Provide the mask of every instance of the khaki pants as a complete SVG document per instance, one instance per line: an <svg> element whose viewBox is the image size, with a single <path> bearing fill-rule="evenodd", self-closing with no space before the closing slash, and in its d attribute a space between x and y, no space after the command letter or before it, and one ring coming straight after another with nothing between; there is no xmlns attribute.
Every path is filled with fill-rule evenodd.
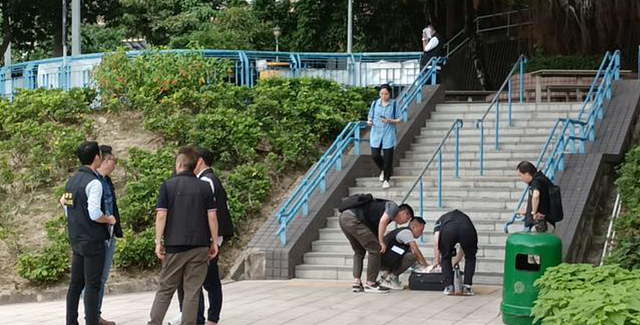
<svg viewBox="0 0 640 325"><path fill-rule="evenodd" d="M398 276L403 273L410 267L416 263L417 259L416 255L412 252L408 252L403 256L401 261L392 267L389 271L396 276Z"/></svg>
<svg viewBox="0 0 640 325"><path fill-rule="evenodd" d="M354 252L353 271L354 279L360 279L363 271L363 262L365 253L368 253L367 281L372 282L376 282L381 262L381 255L380 253L381 247L375 234L364 224L350 210L346 210L339 216L339 224L343 232L347 238Z"/></svg>
<svg viewBox="0 0 640 325"><path fill-rule="evenodd" d="M182 284L184 289L184 297L182 323L184 325L195 325L198 307L199 295L207 273L208 257L209 247L198 247L184 252L172 254L167 254L161 270L158 290L156 294L150 314L151 318L147 325L162 325L168 308L174 293L179 285Z"/></svg>

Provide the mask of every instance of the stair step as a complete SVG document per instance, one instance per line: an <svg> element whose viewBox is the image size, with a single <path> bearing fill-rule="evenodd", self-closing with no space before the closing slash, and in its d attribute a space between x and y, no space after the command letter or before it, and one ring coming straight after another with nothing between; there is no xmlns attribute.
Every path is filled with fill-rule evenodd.
<svg viewBox="0 0 640 325"><path fill-rule="evenodd" d="M508 235L503 232L499 231L484 232L478 231L478 245L487 244L504 244ZM337 228L333 228L327 229L320 229L319 241L326 240L343 240L347 244L347 239L341 229ZM428 244L433 243L432 229L426 229L423 238L424 242Z"/></svg>
<svg viewBox="0 0 640 325"><path fill-rule="evenodd" d="M312 245L313 252L324 252L343 253L352 254L353 252L347 240L318 240L313 242ZM497 258L504 259L504 254L505 250L504 243L500 244L479 244L477 256L480 256L490 258ZM428 251L432 250L432 246L426 246L430 248L424 250L425 254L433 254ZM425 243L420 245L425 248Z"/></svg>
<svg viewBox="0 0 640 325"><path fill-rule="evenodd" d="M519 200L524 191L516 188L511 189L497 188L485 188L481 189L469 188L460 188L443 184L442 192L443 198L443 202L453 199L462 199L466 198L472 200L484 200L489 199L502 200L506 200L510 201ZM349 189L349 195L361 193L370 193L375 197L404 197L409 189L401 187L392 187L388 189L377 188L353 187ZM433 200L437 198L438 192L437 186L424 187L423 197ZM411 199L419 200L419 187L416 187L409 197Z"/></svg>
<svg viewBox="0 0 640 325"><path fill-rule="evenodd" d="M515 112L512 111L512 121L519 120L533 120L546 119L569 118L577 118L579 114L579 111L556 112L555 111L539 112L525 112L521 111ZM440 111L434 111L430 117L430 121L443 121L441 120L451 121L458 119L473 121L482 118L484 113L475 112L455 113ZM501 107L500 116L501 120L507 121L508 117L508 112L507 107ZM495 119L495 110L487 115L486 119Z"/></svg>
<svg viewBox="0 0 640 325"><path fill-rule="evenodd" d="M496 231L502 233L504 224L509 220L505 219L501 219L491 218L492 219L479 218L475 216L470 216L477 231L490 232ZM326 229L340 229L338 217L331 217L327 218ZM436 222L439 215L433 214L428 214L427 218L425 218L426 225L426 229L430 229ZM525 231L523 223L518 223L510 227L510 232ZM391 229L395 229L396 225L394 222L391 226L390 224Z"/></svg>

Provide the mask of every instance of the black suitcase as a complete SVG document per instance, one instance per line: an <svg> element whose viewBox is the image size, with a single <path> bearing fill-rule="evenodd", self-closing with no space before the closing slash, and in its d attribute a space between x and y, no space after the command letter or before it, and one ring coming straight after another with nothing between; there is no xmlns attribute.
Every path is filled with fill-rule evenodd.
<svg viewBox="0 0 640 325"><path fill-rule="evenodd" d="M440 291L443 291L445 287L443 283L443 277L442 273L421 273L411 272L409 279L409 288L412 290Z"/></svg>
<svg viewBox="0 0 640 325"><path fill-rule="evenodd" d="M421 273L411 272L409 279L409 288L412 290L438 291L442 291L446 288L443 282L444 279L442 273ZM460 272L462 276L464 272Z"/></svg>

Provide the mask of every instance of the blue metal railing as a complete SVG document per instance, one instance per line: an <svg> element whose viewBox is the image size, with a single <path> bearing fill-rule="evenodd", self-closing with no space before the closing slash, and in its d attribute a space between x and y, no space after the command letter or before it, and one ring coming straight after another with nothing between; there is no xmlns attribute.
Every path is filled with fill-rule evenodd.
<svg viewBox="0 0 640 325"><path fill-rule="evenodd" d="M402 203L406 202L415 188L419 185L419 207L420 215L423 219L425 217L424 176L431 166L437 156L438 162L438 205L441 209L443 206L442 198L443 184L443 177L442 173L443 169L443 148L448 139L450 139L452 133L454 133L455 145L455 177L459 179L459 132L463 125L463 121L460 119L456 119L452 124L448 131L447 131L434 151L432 155L411 187L404 197Z"/></svg>
<svg viewBox="0 0 640 325"><path fill-rule="evenodd" d="M592 142L595 140L596 122L604 118L605 110L605 100L612 98L612 81L620 79L620 51L616 50L613 54L607 52L592 83L591 89L583 104L577 119L558 119L552 129L536 163L536 167L540 168L542 162L545 161L544 167L540 169L551 181L555 181L556 173L565 169L565 155L568 145L571 153L576 153L575 141L581 141L580 153L584 153L585 143L588 141ZM529 188L525 188L515 209L512 219L504 225L504 231L508 234L508 227L523 217L517 213L527 197ZM586 119L582 120L586 108L591 104ZM580 134L576 133L577 128L581 130ZM544 161L548 151L550 153Z"/></svg>
<svg viewBox="0 0 640 325"><path fill-rule="evenodd" d="M522 105L524 96L524 77L525 67L527 60L525 56L521 55L511 70L503 83L496 93L488 108L486 110L482 117L476 121L476 128L480 128L480 174L484 175L484 121L495 106L495 149L499 149L500 114L500 96L507 88L508 114L508 127L512 126L512 96L513 90L512 81L512 77L517 69L519 69L520 84L519 91L519 101Z"/></svg>
<svg viewBox="0 0 640 325"><path fill-rule="evenodd" d="M436 84L437 78L437 72L438 66L446 64L446 58L431 58L413 83L400 94L397 99L400 105L400 109L403 121L406 122L408 119L408 108L415 99L419 104L422 100L423 87L427 84Z"/></svg>
<svg viewBox="0 0 640 325"><path fill-rule="evenodd" d="M360 143L370 139L361 137L361 130L367 127L367 123L363 121L349 123L329 148L316 163L309 170L301 182L277 212L276 217L280 225L276 234L279 238L283 246L287 244L287 229L299 214L306 218L308 214L309 203L317 192L324 193L327 187L327 182L330 172L335 168L339 172L342 168L342 156L353 146L353 154L360 155ZM437 57L429 61L428 68L423 69L410 87L405 88L399 96L402 100L401 107L404 118L409 116L408 108L414 101L420 104L422 88L430 82L435 82L437 70L435 63L444 62Z"/></svg>
<svg viewBox="0 0 640 325"><path fill-rule="evenodd" d="M376 53L311 53L211 50L164 50L158 52L163 54L190 53L201 53L204 57L226 59L233 62L233 70L231 74L237 84L251 87L255 86L259 78L274 76L289 77L318 77L335 81L347 86L371 86L389 82L398 85L411 85L420 74L419 63L421 52ZM65 58L66 62L60 57L15 64L0 70L0 94L10 99L18 89L53 88L69 89L75 87L95 86L92 71L102 60L104 53L97 53ZM126 53L131 57L143 55L149 51L131 51Z"/></svg>

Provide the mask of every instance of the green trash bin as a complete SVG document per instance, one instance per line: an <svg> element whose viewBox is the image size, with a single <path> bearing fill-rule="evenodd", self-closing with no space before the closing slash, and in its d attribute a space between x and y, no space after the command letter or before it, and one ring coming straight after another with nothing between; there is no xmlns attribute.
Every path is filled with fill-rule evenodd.
<svg viewBox="0 0 640 325"><path fill-rule="evenodd" d="M547 268L559 265L562 261L562 244L560 238L553 234L539 233L515 233L508 237L506 245L503 290L503 299L501 305L502 319L505 324L512 325L531 325L533 320L530 315L539 291L533 284L538 279L542 277Z"/></svg>

